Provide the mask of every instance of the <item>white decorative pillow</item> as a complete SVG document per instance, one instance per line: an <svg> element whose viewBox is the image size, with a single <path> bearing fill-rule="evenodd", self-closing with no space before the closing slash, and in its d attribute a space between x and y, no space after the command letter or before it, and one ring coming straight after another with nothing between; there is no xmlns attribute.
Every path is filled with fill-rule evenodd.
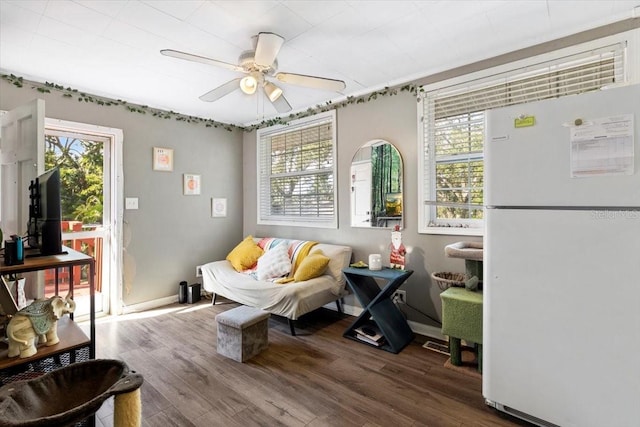
<svg viewBox="0 0 640 427"><path fill-rule="evenodd" d="M288 245L281 243L265 252L257 261L257 280L267 280L281 277L291 272L291 263L288 252Z"/></svg>

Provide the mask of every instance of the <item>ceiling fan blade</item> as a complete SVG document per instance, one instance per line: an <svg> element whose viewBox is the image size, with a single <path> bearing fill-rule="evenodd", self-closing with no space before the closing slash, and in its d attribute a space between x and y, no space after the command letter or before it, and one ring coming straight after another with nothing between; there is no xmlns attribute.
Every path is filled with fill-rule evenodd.
<svg viewBox="0 0 640 427"><path fill-rule="evenodd" d="M237 78L227 82L220 86L206 93L199 97L203 101L208 102L212 102L217 100L223 97L237 89L239 89L239 85L241 78Z"/></svg>
<svg viewBox="0 0 640 427"><path fill-rule="evenodd" d="M275 78L282 82L297 85L337 92L344 90L347 87L344 81L320 77L289 73L276 73Z"/></svg>
<svg viewBox="0 0 640 427"><path fill-rule="evenodd" d="M262 32L258 34L257 46L256 45L254 62L260 66L269 67L272 65L284 42L284 38L274 33L266 32Z"/></svg>
<svg viewBox="0 0 640 427"><path fill-rule="evenodd" d="M165 49L160 51L160 53L166 56L207 64L229 69L235 71L244 71L241 66L220 61L209 58L187 53L175 50L169 49Z"/></svg>
<svg viewBox="0 0 640 427"><path fill-rule="evenodd" d="M284 113L288 112L292 110L292 108L284 96L283 94L276 99L276 101L272 101L272 103L275 108L278 112L279 113ZM268 95L267 98L268 100Z"/></svg>

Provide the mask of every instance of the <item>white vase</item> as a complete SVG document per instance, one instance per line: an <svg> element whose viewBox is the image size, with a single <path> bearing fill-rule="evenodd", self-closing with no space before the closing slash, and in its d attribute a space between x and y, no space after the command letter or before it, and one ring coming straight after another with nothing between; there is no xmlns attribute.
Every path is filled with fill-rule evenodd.
<svg viewBox="0 0 640 427"><path fill-rule="evenodd" d="M9 291L14 299L19 310L23 308L27 305L26 300L24 286L25 288L26 278L21 278L16 281L9 281L7 282L9 289Z"/></svg>

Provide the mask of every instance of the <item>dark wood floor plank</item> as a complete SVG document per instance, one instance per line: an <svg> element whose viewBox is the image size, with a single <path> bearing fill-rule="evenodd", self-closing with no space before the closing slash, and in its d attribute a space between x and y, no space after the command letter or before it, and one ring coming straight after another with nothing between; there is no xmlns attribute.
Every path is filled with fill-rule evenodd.
<svg viewBox="0 0 640 427"><path fill-rule="evenodd" d="M173 405L170 399L168 399L157 390L153 386L150 379L147 382L146 378L142 386L141 391L142 415L143 419L149 418L154 415L172 407Z"/></svg>
<svg viewBox="0 0 640 427"><path fill-rule="evenodd" d="M234 303L212 305L204 301L194 305L172 305L147 312L99 320L96 324L98 357L123 359L130 368L142 374L145 380L142 388L143 426L305 426L309 427L336 426L353 427L400 426L504 426L529 425L519 420L500 414L485 405L481 393L481 379L444 368L445 356L423 348L424 337L419 337L399 354L393 354L341 337L354 318L323 308L296 321L297 336L291 336L285 319L274 316L269 319L269 348L245 363L239 363L217 354L215 315L238 306ZM111 422L112 402L99 410L100 421L104 426Z"/></svg>
<svg viewBox="0 0 640 427"><path fill-rule="evenodd" d="M339 392L343 394L343 401L348 402L358 414L366 419L374 419L380 421L384 425L411 425L415 420L429 405L429 399L425 399L424 393L413 391L399 383L395 379L382 377L375 371L370 370L366 367L358 367L353 360L345 359L339 359L329 365L316 365L311 367L308 372L313 383L319 383L321 378L334 389L334 393ZM439 411L441 405L434 403L435 411ZM335 384L342 384L336 388Z"/></svg>
<svg viewBox="0 0 640 427"><path fill-rule="evenodd" d="M196 418L211 410L212 406L208 400L202 397L202 394L179 377L166 370L144 381L147 382L175 407L179 409L180 412L186 416Z"/></svg>
<svg viewBox="0 0 640 427"><path fill-rule="evenodd" d="M142 420L142 426L147 427L185 427L196 426L186 418L181 411L174 407L170 407L162 411Z"/></svg>
<svg viewBox="0 0 640 427"><path fill-rule="evenodd" d="M105 401L99 410L95 413L96 423L96 427L100 427L101 425L108 426L113 426L113 421L114 397L111 397Z"/></svg>
<svg viewBox="0 0 640 427"><path fill-rule="evenodd" d="M250 402L249 412L256 408L273 418L283 425L303 425L315 418L316 415L287 395L283 390L282 383L273 379L261 372L259 366L252 363L239 364L231 359L219 360L213 365L210 357L196 360L206 367L214 368L211 372L230 389L247 402Z"/></svg>
<svg viewBox="0 0 640 427"><path fill-rule="evenodd" d="M211 364L211 359L207 356L196 355L187 360L174 352L174 350L170 350L163 354L157 354L157 359L174 374L184 380L193 389L199 391L200 396L209 402L214 410L225 415L232 416L241 411L247 408L249 400L226 385L221 374L209 372L204 366ZM203 360L200 365L198 361L200 358Z"/></svg>
<svg viewBox="0 0 640 427"><path fill-rule="evenodd" d="M326 414L315 419L308 424L307 423L307 427L333 427L337 426L344 427L358 427L367 425L367 421L360 418L356 418L353 413L346 413L346 410L345 413L339 412Z"/></svg>
<svg viewBox="0 0 640 427"><path fill-rule="evenodd" d="M234 417L231 417L219 412L215 410L205 414L193 421L193 424L197 427L245 427L247 424L242 424L239 420Z"/></svg>

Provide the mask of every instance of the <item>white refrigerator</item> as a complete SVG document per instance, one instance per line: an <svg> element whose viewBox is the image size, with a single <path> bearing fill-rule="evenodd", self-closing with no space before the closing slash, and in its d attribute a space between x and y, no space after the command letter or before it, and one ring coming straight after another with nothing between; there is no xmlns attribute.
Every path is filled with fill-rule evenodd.
<svg viewBox="0 0 640 427"><path fill-rule="evenodd" d="M628 86L493 110L487 113L485 148L484 334L483 394L488 405L539 425L571 427L640 427L640 86Z"/></svg>

